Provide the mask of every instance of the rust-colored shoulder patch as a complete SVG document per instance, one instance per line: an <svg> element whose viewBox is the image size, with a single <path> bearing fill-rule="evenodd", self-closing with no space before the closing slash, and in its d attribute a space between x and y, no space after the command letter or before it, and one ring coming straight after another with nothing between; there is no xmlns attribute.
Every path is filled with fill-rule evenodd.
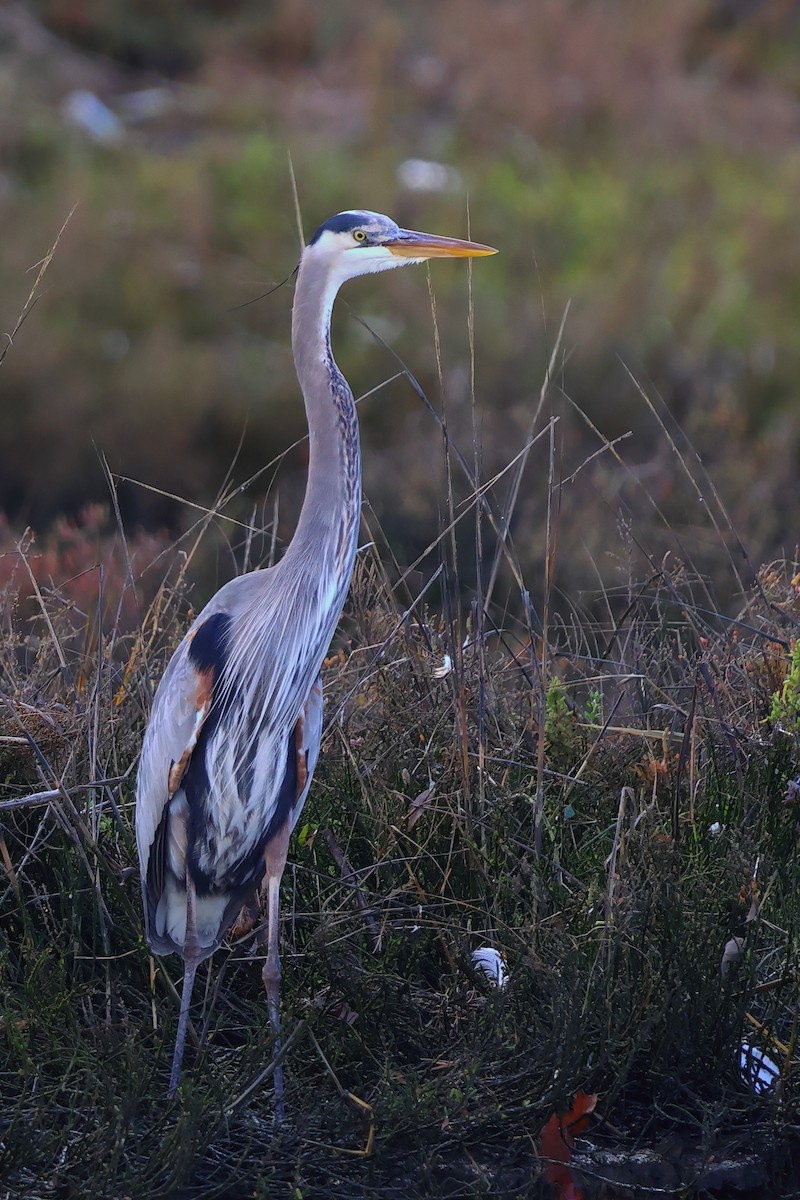
<svg viewBox="0 0 800 1200"><path fill-rule="evenodd" d="M297 760L297 786L296 799L301 796L308 782L308 774L306 753L303 742L304 726L304 716L301 716L296 723L295 732L295 740Z"/></svg>
<svg viewBox="0 0 800 1200"><path fill-rule="evenodd" d="M296 799L300 798L308 783L307 748L305 744L305 722L312 704L322 703L322 686L321 681L319 677L312 687L303 711L295 726L295 743L297 759L297 780Z"/></svg>
<svg viewBox="0 0 800 1200"><path fill-rule="evenodd" d="M170 797L177 791L187 767L192 753L195 749L200 732L210 710L213 697L213 688L215 677L214 668L195 671L196 684L194 693L195 713L194 725L186 746L178 760L172 762L168 775L168 793Z"/></svg>

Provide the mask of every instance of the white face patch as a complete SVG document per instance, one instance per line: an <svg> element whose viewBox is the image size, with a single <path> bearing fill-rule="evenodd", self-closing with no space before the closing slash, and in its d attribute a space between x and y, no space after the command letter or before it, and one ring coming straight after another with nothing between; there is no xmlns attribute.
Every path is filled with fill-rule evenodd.
<svg viewBox="0 0 800 1200"><path fill-rule="evenodd" d="M313 244L304 250L304 255L326 264L331 282L337 287L350 279L424 261L424 259L401 258L395 255L386 247L379 245L369 245L356 241L351 232L339 232L324 230Z"/></svg>
<svg viewBox="0 0 800 1200"><path fill-rule="evenodd" d="M357 248L357 244L353 238L352 233L336 232L326 228L313 244L307 248L306 253L312 253L318 255L330 256L341 253L350 248Z"/></svg>

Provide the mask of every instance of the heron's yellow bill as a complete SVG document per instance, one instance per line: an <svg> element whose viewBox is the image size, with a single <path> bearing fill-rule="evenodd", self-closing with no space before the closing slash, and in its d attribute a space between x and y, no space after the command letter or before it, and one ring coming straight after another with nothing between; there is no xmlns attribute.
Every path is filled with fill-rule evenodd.
<svg viewBox="0 0 800 1200"><path fill-rule="evenodd" d="M403 229L400 237L383 243L395 256L413 258L456 257L476 257L492 255L498 253L496 249L479 243Z"/></svg>

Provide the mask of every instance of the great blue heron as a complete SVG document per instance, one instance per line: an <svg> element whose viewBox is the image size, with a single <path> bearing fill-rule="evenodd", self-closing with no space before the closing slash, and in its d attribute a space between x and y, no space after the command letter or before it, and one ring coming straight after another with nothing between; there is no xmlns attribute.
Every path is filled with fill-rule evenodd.
<svg viewBox="0 0 800 1200"><path fill-rule="evenodd" d="M290 834L299 816L318 759L322 721L321 664L331 641L352 577L360 519L361 479L358 425L353 393L334 362L330 344L330 315L338 289L347 279L437 257L471 257L495 253L488 246L401 229L388 217L368 211L345 211L323 223L302 253L297 279L292 322L292 347L310 432L307 488L295 535L278 565L237 577L222 587L199 614L170 661L158 687L143 745L137 783L136 826L147 937L155 954L180 953L184 960L184 983L168 1095L177 1090L196 968L218 947L242 907L266 881L268 948L263 974L277 1054L279 1050L279 890ZM278 1114L282 1108L283 1078L279 1064L273 1074Z"/></svg>

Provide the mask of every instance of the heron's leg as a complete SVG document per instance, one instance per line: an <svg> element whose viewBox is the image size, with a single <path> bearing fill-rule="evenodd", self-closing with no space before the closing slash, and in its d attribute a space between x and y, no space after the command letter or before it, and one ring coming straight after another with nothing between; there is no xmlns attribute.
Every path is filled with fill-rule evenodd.
<svg viewBox="0 0 800 1200"><path fill-rule="evenodd" d="M271 842L265 853L266 869L268 948L266 960L262 972L262 977L266 990L270 1020L274 1035L274 1055L280 1054L280 1000L279 907L280 883L287 856L290 831L290 823L287 819L286 825ZM281 1121L285 1114L283 1099L283 1065L277 1065L274 1074L274 1088L277 1120Z"/></svg>
<svg viewBox="0 0 800 1200"><path fill-rule="evenodd" d="M183 951L184 965L184 973L179 1020L173 1056L168 1092L168 1098L174 1097L180 1081L181 1069L195 976L199 960L199 947L196 934L196 895L195 886L187 869L186 878L186 893L187 917Z"/></svg>

